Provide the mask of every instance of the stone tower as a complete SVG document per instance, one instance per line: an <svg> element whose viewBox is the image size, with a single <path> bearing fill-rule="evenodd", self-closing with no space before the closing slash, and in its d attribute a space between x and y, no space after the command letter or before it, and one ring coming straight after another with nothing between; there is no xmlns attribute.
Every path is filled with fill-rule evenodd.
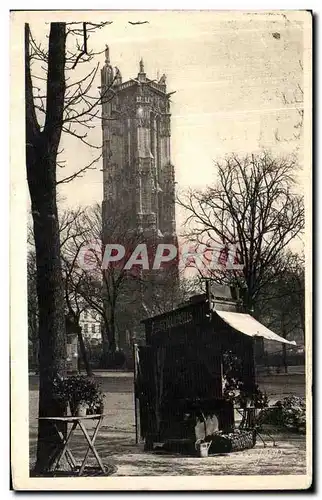
<svg viewBox="0 0 322 500"><path fill-rule="evenodd" d="M150 249L155 247L157 243L171 243L177 245L175 221L175 190L174 167L171 162L170 153L170 101L167 92L165 74L157 81L147 78L142 59L139 64L138 76L123 83L119 68L113 68L110 62L109 49L106 45L105 64L101 72L103 154L103 200L102 209L103 231L103 243L124 243L116 239L111 228L121 214L121 225L125 223L127 235L133 232L141 235L141 241L147 244ZM145 292L134 290L132 296L140 297L132 302L132 309L119 312L119 322L118 345L125 350L128 336L128 324L134 325L133 302L136 318L142 320L153 295L152 288L166 282L170 275L175 277L169 286L173 291L178 283L177 263L170 270L144 271Z"/></svg>
<svg viewBox="0 0 322 500"><path fill-rule="evenodd" d="M167 242L176 241L175 216L175 191L174 170L170 156L170 104L167 92L165 75L157 81L148 79L144 69L143 59L139 64L139 72L136 78L123 82L119 69L111 67L108 47L105 49L105 64L101 71L103 150L103 179L104 187L102 212L104 224L108 219L112 209L119 208L128 218L129 229L136 229L147 235Z"/></svg>

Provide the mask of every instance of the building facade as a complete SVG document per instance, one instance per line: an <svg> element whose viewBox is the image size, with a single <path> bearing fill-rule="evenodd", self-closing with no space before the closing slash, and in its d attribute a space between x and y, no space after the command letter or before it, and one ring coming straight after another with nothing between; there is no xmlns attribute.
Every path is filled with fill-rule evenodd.
<svg viewBox="0 0 322 500"><path fill-rule="evenodd" d="M99 342L102 340L101 333L101 319L99 314L95 311L91 309L87 309L81 312L79 323L82 329L83 336L87 339L92 341L93 340Z"/></svg>

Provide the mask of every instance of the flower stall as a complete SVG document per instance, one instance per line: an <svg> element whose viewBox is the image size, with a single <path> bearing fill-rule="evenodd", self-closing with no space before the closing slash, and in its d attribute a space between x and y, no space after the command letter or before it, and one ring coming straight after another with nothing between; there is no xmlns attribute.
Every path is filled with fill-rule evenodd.
<svg viewBox="0 0 322 500"><path fill-rule="evenodd" d="M214 440L208 450L225 449L232 451L244 448L247 441L249 447L254 445L252 414L251 408L265 406L265 397L256 385L255 360L255 352L261 349L263 339L290 344L295 343L284 339L267 328L250 315L242 312L237 301L229 297L221 297L209 291L205 294L195 296L178 308L164 314L144 319L146 342L146 346L135 346L135 384L137 439L144 439L146 449L153 449L156 443L163 445L165 449L173 444L193 453L202 449L199 444ZM238 435L230 435L236 431L235 407L244 409L244 420Z"/></svg>

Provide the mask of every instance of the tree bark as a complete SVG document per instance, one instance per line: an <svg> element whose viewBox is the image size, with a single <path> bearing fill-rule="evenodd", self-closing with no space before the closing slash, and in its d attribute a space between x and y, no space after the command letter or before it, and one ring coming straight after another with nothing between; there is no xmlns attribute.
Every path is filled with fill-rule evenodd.
<svg viewBox="0 0 322 500"><path fill-rule="evenodd" d="M35 241L37 260L37 286L39 301L39 417L50 416L59 416L64 414L65 407L57 402L54 395L53 380L58 376L66 376L66 340L64 318L64 303L59 254L59 245L54 244L59 237L58 226L54 220L50 225L45 221L47 210L43 210L43 216L34 221ZM43 472L51 469L56 458L58 441L55 430L50 422L40 420L38 430L37 469Z"/></svg>
<svg viewBox="0 0 322 500"><path fill-rule="evenodd" d="M303 305L301 302L299 305L299 312L301 328L303 333L303 340L305 344L305 292L303 291L304 292L300 294L300 297L302 297Z"/></svg>
<svg viewBox="0 0 322 500"><path fill-rule="evenodd" d="M116 351L116 329L115 320L114 309L111 314L110 330L109 345L109 352L111 353L115 353Z"/></svg>
<svg viewBox="0 0 322 500"><path fill-rule="evenodd" d="M282 360L284 369L284 373L287 374L288 372L287 352L287 351L285 342L282 345ZM282 334L283 338L286 338L287 336L287 332L285 326L285 320L283 316L282 319Z"/></svg>
<svg viewBox="0 0 322 500"><path fill-rule="evenodd" d="M79 325L78 330L78 338L81 355L83 360L87 376L92 377L93 375L92 369L88 359L87 352L84 341L81 328Z"/></svg>
<svg viewBox="0 0 322 500"><path fill-rule="evenodd" d="M288 373L288 369L287 354L286 344L283 343L282 345L282 349L283 355L282 353L283 359L284 373L286 374Z"/></svg>
<svg viewBox="0 0 322 500"><path fill-rule="evenodd" d="M60 257L59 230L56 197L56 161L61 132L64 105L65 85L65 60L66 30L65 23L51 23L49 41L46 118L43 130L40 129L36 116L33 98L29 46L29 26L25 24L25 82L26 104L26 158L27 178L31 200L36 254L37 278L37 290L39 313L39 417L62 416L66 410L65 406L55 399L53 380L57 377L66 376L66 337L64 311L64 297ZM52 469L62 445L51 421L39 420L38 430L37 459L34 472L43 474ZM60 428L64 434L67 428L63 424Z"/></svg>
<svg viewBox="0 0 322 500"><path fill-rule="evenodd" d="M104 318L104 327L102 330L102 344L104 358L109 352L110 346L110 337L109 333L110 327L109 320L108 322L107 318Z"/></svg>

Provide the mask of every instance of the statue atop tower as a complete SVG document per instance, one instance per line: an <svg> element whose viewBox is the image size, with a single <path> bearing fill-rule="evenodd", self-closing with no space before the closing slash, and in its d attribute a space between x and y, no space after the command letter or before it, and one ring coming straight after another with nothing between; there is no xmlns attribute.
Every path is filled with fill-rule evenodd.
<svg viewBox="0 0 322 500"><path fill-rule="evenodd" d="M166 76L164 73L159 80L158 84L159 83L161 85L166 85Z"/></svg>
<svg viewBox="0 0 322 500"><path fill-rule="evenodd" d="M101 70L101 86L103 87L107 87L111 86L114 82L114 73L113 68L110 63L109 45L106 45L105 52L105 64Z"/></svg>
<svg viewBox="0 0 322 500"><path fill-rule="evenodd" d="M142 57L139 63L139 67L138 80L140 82L144 82L146 79L146 74L144 70L144 63Z"/></svg>

